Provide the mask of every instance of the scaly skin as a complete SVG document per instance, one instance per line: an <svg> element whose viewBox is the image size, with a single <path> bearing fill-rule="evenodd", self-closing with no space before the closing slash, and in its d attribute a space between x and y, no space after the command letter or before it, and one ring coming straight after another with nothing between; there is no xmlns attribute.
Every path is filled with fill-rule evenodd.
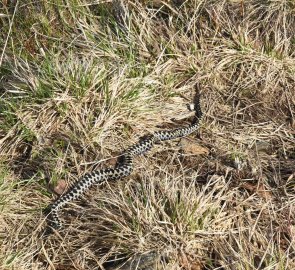
<svg viewBox="0 0 295 270"><path fill-rule="evenodd" d="M136 144L128 148L122 155L124 159L124 162L115 168L108 168L91 172L86 174L72 187L64 194L60 197L51 205L46 209L50 212L47 218L48 224L51 228L58 229L62 228L62 223L60 220L58 213L66 204L78 198L84 194L94 185L99 185L108 180L117 180L125 177L131 174L133 169L133 156L142 155L151 149L156 142L164 141L187 136L198 129L202 118L202 114L198 95L195 100L195 118L190 126L170 130L158 131L151 135L147 136Z"/></svg>

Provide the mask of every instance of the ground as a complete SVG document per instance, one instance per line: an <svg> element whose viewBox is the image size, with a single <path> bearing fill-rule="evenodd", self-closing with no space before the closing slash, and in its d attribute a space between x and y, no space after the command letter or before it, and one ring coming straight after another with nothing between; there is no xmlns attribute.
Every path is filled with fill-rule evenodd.
<svg viewBox="0 0 295 270"><path fill-rule="evenodd" d="M189 1L107 1L67 0L7 1L0 3L0 236L0 269L195 269L295 269L294 242L295 233L294 212L295 190L295 89L295 2L291 0L258 1L254 0L234 1L193 0ZM157 144L148 154L135 158L133 175L116 182L109 182L94 188L79 200L67 205L61 215L65 228L46 237L42 234L47 224L43 210L84 174L89 171L114 166L118 155L142 136L163 129L170 129L189 125L192 115L188 108L196 93L200 93L204 116L199 131L187 137Z"/></svg>

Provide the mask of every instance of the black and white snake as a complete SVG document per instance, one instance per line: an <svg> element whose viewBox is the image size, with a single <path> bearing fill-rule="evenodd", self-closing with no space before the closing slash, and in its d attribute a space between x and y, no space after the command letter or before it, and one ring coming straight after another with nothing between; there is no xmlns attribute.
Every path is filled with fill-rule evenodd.
<svg viewBox="0 0 295 270"><path fill-rule="evenodd" d="M172 130L166 130L158 131L141 139L137 144L131 146L121 154L123 160L116 168L108 168L94 171L87 173L72 187L64 194L58 198L55 202L48 207L46 212L49 213L47 217L48 224L50 228L59 229L62 227L62 223L59 218L59 211L68 203L78 198L90 189L94 185L102 184L104 182L108 180L117 180L130 175L133 169L133 157L139 155L143 154L151 149L155 143L162 141L169 140L186 136L190 134L198 129L202 118L202 112L200 106L200 100L199 95L196 95L194 102L194 106L195 116L190 126L183 127Z"/></svg>

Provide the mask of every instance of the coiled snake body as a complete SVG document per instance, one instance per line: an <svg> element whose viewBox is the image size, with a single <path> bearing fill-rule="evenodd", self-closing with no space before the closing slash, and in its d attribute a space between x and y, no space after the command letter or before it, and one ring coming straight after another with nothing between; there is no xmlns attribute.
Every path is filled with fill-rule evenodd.
<svg viewBox="0 0 295 270"><path fill-rule="evenodd" d="M64 194L56 200L53 204L48 207L46 212L50 212L47 218L48 224L51 228L60 229L62 226L58 213L65 204L78 198L90 189L94 185L101 184L108 180L117 180L130 175L133 169L133 157L139 155L143 154L151 149L156 142L164 141L187 136L198 129L202 116L200 105L199 95L195 97L194 104L195 116L190 126L169 130L158 131L151 135L147 136L134 145L125 150L122 155L124 161L115 168L108 168L91 172L86 174L72 187Z"/></svg>

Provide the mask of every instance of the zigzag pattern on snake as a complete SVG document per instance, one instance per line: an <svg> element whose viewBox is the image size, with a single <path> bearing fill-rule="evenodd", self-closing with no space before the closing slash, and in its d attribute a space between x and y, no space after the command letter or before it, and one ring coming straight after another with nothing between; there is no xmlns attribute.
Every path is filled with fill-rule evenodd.
<svg viewBox="0 0 295 270"><path fill-rule="evenodd" d="M144 154L152 148L154 144L158 142L187 136L198 129L202 118L202 112L200 106L200 99L198 94L194 100L194 104L195 116L190 126L169 130L158 131L151 135L147 136L134 145L130 147L122 153L123 162L115 168L108 168L94 171L86 174L72 187L64 194L60 197L51 205L46 209L49 214L47 217L48 224L51 228L58 229L62 228L62 223L59 217L59 211L68 203L76 199L87 192L93 185L101 184L108 180L117 180L130 175L133 169L133 157L135 156Z"/></svg>

